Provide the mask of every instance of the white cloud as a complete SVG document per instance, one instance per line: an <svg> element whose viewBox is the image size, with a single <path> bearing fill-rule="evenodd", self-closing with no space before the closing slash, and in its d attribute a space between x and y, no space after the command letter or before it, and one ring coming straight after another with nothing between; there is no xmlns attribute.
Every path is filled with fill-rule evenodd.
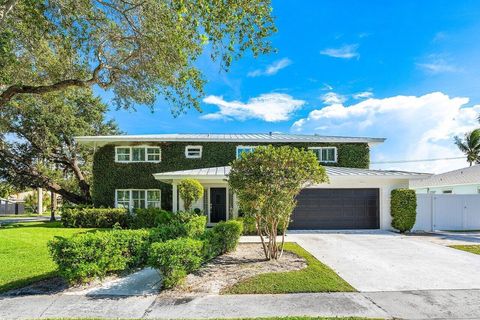
<svg viewBox="0 0 480 320"><path fill-rule="evenodd" d="M457 97L451 98L442 92L435 92L421 96L397 96L381 99L371 98L349 106L341 104L332 104L320 109L311 111L307 117L299 120L293 124L292 129L301 132L333 135L366 136L383 137L387 138L386 143L372 148L372 161L387 161L429 159L464 156L453 143L454 135L460 135L479 126L476 118L480 112L480 105L468 106L469 99ZM387 169L398 169L428 172L444 172L468 165L466 161L462 159L413 163L372 165L372 167Z"/></svg>
<svg viewBox="0 0 480 320"><path fill-rule="evenodd" d="M452 64L440 55L430 55L425 61L421 63L416 63L417 67L428 73L432 74L447 73L452 73L461 71L460 68Z"/></svg>
<svg viewBox="0 0 480 320"><path fill-rule="evenodd" d="M357 58L359 57L359 53L357 52L358 46L358 44L352 44L350 45L345 45L341 47L337 48L328 48L321 51L320 54L325 55L336 58L341 58L346 59Z"/></svg>
<svg viewBox="0 0 480 320"><path fill-rule="evenodd" d="M328 92L321 97L323 102L326 104L340 104L346 101L346 97L342 95L338 94L334 92Z"/></svg>
<svg viewBox="0 0 480 320"><path fill-rule="evenodd" d="M373 97L373 92L369 91L363 91L365 92L360 92L353 95L353 98L358 100L363 99L365 99Z"/></svg>
<svg viewBox="0 0 480 320"><path fill-rule="evenodd" d="M219 110L218 112L207 114L200 118L214 120L221 119L230 120L235 119L239 120L258 119L268 122L275 122L289 120L295 111L301 108L306 102L302 100L297 100L287 94L277 93L270 93L268 94L263 94L257 97L249 99L248 102L244 103L240 101L225 101L222 97L210 95L203 99L204 103L210 104L218 106Z"/></svg>
<svg viewBox="0 0 480 320"><path fill-rule="evenodd" d="M292 64L291 60L287 58L283 58L283 59L273 62L270 66L269 64L265 69L259 69L252 71L247 74L248 77L269 76L274 75L279 72L282 68L283 69Z"/></svg>

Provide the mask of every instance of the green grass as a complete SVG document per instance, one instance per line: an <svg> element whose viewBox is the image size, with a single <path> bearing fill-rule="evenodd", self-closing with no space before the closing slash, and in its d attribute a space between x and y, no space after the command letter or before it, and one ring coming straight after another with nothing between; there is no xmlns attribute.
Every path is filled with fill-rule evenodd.
<svg viewBox="0 0 480 320"><path fill-rule="evenodd" d="M285 250L292 252L305 259L307 263L307 267L301 270L285 272L268 273L257 275L240 282L223 292L225 294L269 294L292 293L317 292L350 292L356 290L339 276L330 268L319 261L304 249L295 243L285 243Z"/></svg>
<svg viewBox="0 0 480 320"><path fill-rule="evenodd" d="M466 251L471 253L480 255L480 245L453 245L449 247L451 247L460 250Z"/></svg>
<svg viewBox="0 0 480 320"><path fill-rule="evenodd" d="M3 220L8 220L17 218L19 219L23 218L38 217L42 217L46 215L31 214L29 213L27 214L9 215L1 215L0 217L0 221Z"/></svg>
<svg viewBox="0 0 480 320"><path fill-rule="evenodd" d="M83 229L63 228L59 222L34 222L30 223L21 223L5 226L0 228L0 292L25 286L36 281L51 277L56 275L56 266L48 254L47 242L57 236L62 236L67 237L77 233L85 231L89 229Z"/></svg>
<svg viewBox="0 0 480 320"><path fill-rule="evenodd" d="M319 317L297 316L292 316L290 317L268 317L246 318L233 318L228 320L376 320L371 318L349 317ZM78 320L82 319L95 320L101 320L104 318L48 318L44 320ZM211 319L214 320L222 320L222 318L217 319ZM141 319L136 319L139 320ZM382 319L377 319L378 320Z"/></svg>

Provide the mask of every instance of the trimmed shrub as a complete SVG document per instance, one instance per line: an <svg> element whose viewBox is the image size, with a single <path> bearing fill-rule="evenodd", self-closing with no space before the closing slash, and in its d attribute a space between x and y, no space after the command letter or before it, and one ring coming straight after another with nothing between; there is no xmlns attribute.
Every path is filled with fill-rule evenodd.
<svg viewBox="0 0 480 320"><path fill-rule="evenodd" d="M151 229L150 234L151 242L165 241L173 239L186 237L191 238L198 238L202 236L205 231L206 225L206 217L202 216L190 215L189 218L182 221L175 219L169 223L164 225L160 225L159 227Z"/></svg>
<svg viewBox="0 0 480 320"><path fill-rule="evenodd" d="M161 242L153 243L150 249L149 265L159 270L163 278L163 288L170 288L178 284L183 281L187 274L199 268L203 261L203 241L186 238L180 238Z"/></svg>
<svg viewBox="0 0 480 320"><path fill-rule="evenodd" d="M185 210L190 210L192 204L203 196L204 191L203 187L197 179L187 178L180 181L178 185L178 190L180 198L183 200Z"/></svg>
<svg viewBox="0 0 480 320"><path fill-rule="evenodd" d="M248 216L244 216L236 219L236 220L241 222L243 226L243 235L257 235L257 232L255 222L255 218L253 217Z"/></svg>
<svg viewBox="0 0 480 320"><path fill-rule="evenodd" d="M60 275L71 283L86 282L97 277L103 278L108 272L116 272L144 266L147 261L149 232L145 230L113 230L111 231L101 231L82 233L69 238L57 237L48 244L51 255L58 266Z"/></svg>
<svg viewBox="0 0 480 320"><path fill-rule="evenodd" d="M416 210L417 204L415 191L410 189L396 189L391 191L391 205L392 227L398 230L402 233L409 231L413 228L416 218Z"/></svg>
<svg viewBox="0 0 480 320"><path fill-rule="evenodd" d="M159 208L146 208L144 209L136 208L130 218L129 227L133 229L150 228L156 227L158 226L167 224L171 222L173 218L173 213L168 211L163 210Z"/></svg>
<svg viewBox="0 0 480 320"><path fill-rule="evenodd" d="M221 254L232 251L237 247L239 239L241 235L243 230L243 226L242 222L235 220L229 220L229 221L217 223L214 227L208 230L204 233L203 238L205 242L204 255L206 259L210 259Z"/></svg>
<svg viewBox="0 0 480 320"><path fill-rule="evenodd" d="M118 225L125 229L128 225L129 219L129 214L126 209L116 208L103 208L74 207L70 208L63 208L61 218L62 223L65 227L88 228L111 228L115 225Z"/></svg>

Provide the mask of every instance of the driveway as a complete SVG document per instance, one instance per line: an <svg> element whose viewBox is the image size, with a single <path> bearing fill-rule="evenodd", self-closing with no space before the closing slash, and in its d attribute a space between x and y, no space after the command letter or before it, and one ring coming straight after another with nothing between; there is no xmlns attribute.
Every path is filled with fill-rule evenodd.
<svg viewBox="0 0 480 320"><path fill-rule="evenodd" d="M389 291L460 289L480 289L480 256L458 250L418 237L402 236L394 233L382 231L346 232L342 233L328 232L315 233L311 232L290 234L289 241L296 241L318 259L332 268L344 279L359 291L366 292Z"/></svg>

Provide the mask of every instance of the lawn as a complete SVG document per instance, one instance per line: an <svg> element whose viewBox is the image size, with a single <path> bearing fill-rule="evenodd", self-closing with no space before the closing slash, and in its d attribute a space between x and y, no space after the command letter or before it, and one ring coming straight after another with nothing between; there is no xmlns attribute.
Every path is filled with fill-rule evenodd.
<svg viewBox="0 0 480 320"><path fill-rule="evenodd" d="M292 252L306 259L307 263L307 267L301 270L294 271L262 274L252 277L240 282L223 292L225 294L269 294L292 293L317 292L342 292L355 291L355 289L339 276L330 268L319 261L304 249L295 243L285 243L285 250Z"/></svg>
<svg viewBox="0 0 480 320"><path fill-rule="evenodd" d="M453 245L449 247L451 247L460 250L466 251L471 253L480 255L480 245Z"/></svg>
<svg viewBox="0 0 480 320"><path fill-rule="evenodd" d="M24 286L36 281L56 275L56 266L49 256L47 246L47 242L57 236L62 236L67 237L79 232L83 232L89 229L81 229L63 228L59 222L34 222L30 223L20 223L2 227L0 229L0 292Z"/></svg>
<svg viewBox="0 0 480 320"><path fill-rule="evenodd" d="M347 317L319 317L297 316L292 316L290 317L269 317L247 318L232 318L228 320L376 320L372 318ZM86 318L48 318L44 320L77 320L84 319ZM88 320L101 320L104 318L88 318ZM222 320L222 318L218 319L211 319L214 320ZM139 320L141 319L136 319ZM381 319L376 319L379 320Z"/></svg>

